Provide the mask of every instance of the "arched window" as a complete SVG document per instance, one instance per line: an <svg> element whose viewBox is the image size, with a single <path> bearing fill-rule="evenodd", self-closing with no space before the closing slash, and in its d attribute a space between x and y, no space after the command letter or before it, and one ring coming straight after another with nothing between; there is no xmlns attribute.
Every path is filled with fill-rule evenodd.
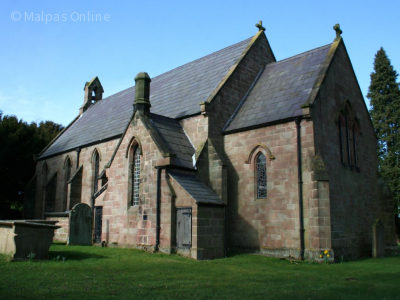
<svg viewBox="0 0 400 300"><path fill-rule="evenodd" d="M266 163L266 159L265 154L261 153L257 156L256 163L256 169L257 175L256 173L257 185L257 198L267 198L267 182Z"/></svg>
<svg viewBox="0 0 400 300"><path fill-rule="evenodd" d="M57 172L54 172L51 177L49 176L50 172L46 161L43 165L42 171L43 197L43 213L48 212L53 212L55 211L55 207L57 191L56 192L57 186Z"/></svg>
<svg viewBox="0 0 400 300"><path fill-rule="evenodd" d="M68 156L65 162L65 180L67 183L70 179L71 175L72 165L71 161L69 157Z"/></svg>
<svg viewBox="0 0 400 300"><path fill-rule="evenodd" d="M357 146L357 135L360 134L358 124L358 120L353 112L350 104L348 100L343 104L342 109L338 113L337 117L340 155L341 162L346 165L353 167L358 167Z"/></svg>
<svg viewBox="0 0 400 300"><path fill-rule="evenodd" d="M348 165L352 165L351 147L351 135L349 131L349 115L348 108L346 108L345 111L345 125L346 143L346 152L348 160L346 161L350 164Z"/></svg>
<svg viewBox="0 0 400 300"><path fill-rule="evenodd" d="M128 172L129 176L128 180L127 203L128 208L131 206L135 206L139 205L140 187L141 158L142 152L142 148L140 140L137 136L132 136L127 148L126 149L126 157L128 160Z"/></svg>
<svg viewBox="0 0 400 300"><path fill-rule="evenodd" d="M356 127L356 123L354 123L352 129L353 144L352 146L353 154L353 158L354 166L357 167L358 167L357 151L356 136L357 131L358 131Z"/></svg>
<svg viewBox="0 0 400 300"><path fill-rule="evenodd" d="M48 180L48 176L49 170L48 166L46 162L44 162L42 170L42 175L43 181L42 179L43 184L43 188L45 188Z"/></svg>
<svg viewBox="0 0 400 300"><path fill-rule="evenodd" d="M344 122L341 116L338 121L338 130L339 136L340 154L340 158L342 163L345 163L346 159L345 158L345 153L344 148L345 150L344 133Z"/></svg>
<svg viewBox="0 0 400 300"><path fill-rule="evenodd" d="M132 194L131 205L135 205L134 206L139 204L139 195L140 175L140 148L136 146L136 149L133 149L134 153L131 169L132 174L131 175L131 182Z"/></svg>
<svg viewBox="0 0 400 300"><path fill-rule="evenodd" d="M94 170L93 177L93 194L97 192L98 190L98 186L99 168L99 164L100 158L99 154L97 150L95 150L93 156L93 162L92 160L93 168L93 172Z"/></svg>
<svg viewBox="0 0 400 300"><path fill-rule="evenodd" d="M68 194L68 181L70 180L72 171L72 165L71 161L69 157L67 157L65 162L64 169L64 205L63 210L67 210Z"/></svg>

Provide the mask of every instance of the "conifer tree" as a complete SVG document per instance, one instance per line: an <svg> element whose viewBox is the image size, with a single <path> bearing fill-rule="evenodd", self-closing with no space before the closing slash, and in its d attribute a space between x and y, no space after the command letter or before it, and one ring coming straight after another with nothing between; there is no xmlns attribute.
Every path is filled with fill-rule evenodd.
<svg viewBox="0 0 400 300"><path fill-rule="evenodd" d="M384 49L381 47L375 56L374 67L374 72L371 73L371 83L369 88L369 92L367 96L370 100L370 104L371 108L370 112L375 131L378 139L379 170L381 175L385 180L389 186L393 194L397 211L399 214L400 198L400 105L400 89L397 80L398 74L394 69Z"/></svg>

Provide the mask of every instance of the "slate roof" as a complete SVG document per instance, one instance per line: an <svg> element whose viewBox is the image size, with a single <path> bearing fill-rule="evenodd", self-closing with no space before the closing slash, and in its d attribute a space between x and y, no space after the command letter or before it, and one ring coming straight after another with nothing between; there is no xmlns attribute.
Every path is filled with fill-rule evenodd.
<svg viewBox="0 0 400 300"><path fill-rule="evenodd" d="M193 161L192 157L195 152L195 150L188 137L185 133L183 129L180 125L178 120L165 117L153 114L151 114L151 118L150 120L164 142L170 153L174 153L176 155L175 159L175 163L179 166L193 168Z"/></svg>
<svg viewBox="0 0 400 300"><path fill-rule="evenodd" d="M301 115L302 111L300 106L306 102L308 98L322 66L332 45L330 44L325 46L300 54L290 58L269 64L265 68L252 89L224 131L227 132L268 123Z"/></svg>
<svg viewBox="0 0 400 300"><path fill-rule="evenodd" d="M153 78L151 84L150 92L151 112L160 115L172 118L178 118L200 113L200 107L199 103L206 100L242 54L250 42L251 37L243 41L196 60ZM39 157L42 158L73 149L80 146L98 142L107 139L120 136L123 132L133 113L134 87L132 87L99 101L93 105L75 122L50 145Z"/></svg>
<svg viewBox="0 0 400 300"><path fill-rule="evenodd" d="M218 196L209 188L203 183L201 182L197 176L193 174L176 171L175 170L167 172L178 182L179 186L180 185L184 188L197 203L220 204L225 204L219 196Z"/></svg>

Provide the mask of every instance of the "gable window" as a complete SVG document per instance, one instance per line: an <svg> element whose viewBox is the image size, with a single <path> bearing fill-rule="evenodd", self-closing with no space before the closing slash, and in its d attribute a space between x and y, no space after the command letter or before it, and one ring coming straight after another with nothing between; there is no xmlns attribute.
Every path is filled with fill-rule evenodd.
<svg viewBox="0 0 400 300"><path fill-rule="evenodd" d="M267 183L266 162L266 158L264 154L260 153L257 158L256 163L256 169L257 191L257 198L267 198Z"/></svg>
<svg viewBox="0 0 400 300"><path fill-rule="evenodd" d="M359 162L357 156L357 135L361 133L359 133L358 121L354 114L347 100L343 108L339 112L337 117L338 129L339 142L340 154L340 159L343 165L347 165L353 167L358 167Z"/></svg>
<svg viewBox="0 0 400 300"><path fill-rule="evenodd" d="M346 142L346 152L348 160L349 165L352 165L352 160L350 148L351 142L350 138L349 125L348 111L346 108L345 113L345 124Z"/></svg>
<svg viewBox="0 0 400 300"><path fill-rule="evenodd" d="M353 124L352 130L353 142L353 152L354 162L354 166L357 167L358 165L357 157L356 142L356 124Z"/></svg>
<svg viewBox="0 0 400 300"><path fill-rule="evenodd" d="M131 202L134 206L139 204L139 195L140 175L140 151L139 147L137 147L134 152L135 154L132 162L131 173L132 171L131 177L132 191L132 198Z"/></svg>
<svg viewBox="0 0 400 300"><path fill-rule="evenodd" d="M344 136L343 123L342 118L339 118L338 125L339 138L340 152L340 158L342 163L345 163L346 160L345 159L344 146L345 148Z"/></svg>

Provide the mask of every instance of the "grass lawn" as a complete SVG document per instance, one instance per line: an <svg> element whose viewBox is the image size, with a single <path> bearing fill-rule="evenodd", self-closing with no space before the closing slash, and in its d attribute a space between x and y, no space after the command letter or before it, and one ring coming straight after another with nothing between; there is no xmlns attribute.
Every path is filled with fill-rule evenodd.
<svg viewBox="0 0 400 300"><path fill-rule="evenodd" d="M0 257L0 299L167 299L400 299L400 256L378 259L368 259L327 265L302 262L297 264L284 260L249 254L235 255L228 258L209 261L195 261L175 255L151 254L137 250L109 248L70 246L55 244L50 248L50 258L66 256L65 262L61 260L10 262Z"/></svg>

